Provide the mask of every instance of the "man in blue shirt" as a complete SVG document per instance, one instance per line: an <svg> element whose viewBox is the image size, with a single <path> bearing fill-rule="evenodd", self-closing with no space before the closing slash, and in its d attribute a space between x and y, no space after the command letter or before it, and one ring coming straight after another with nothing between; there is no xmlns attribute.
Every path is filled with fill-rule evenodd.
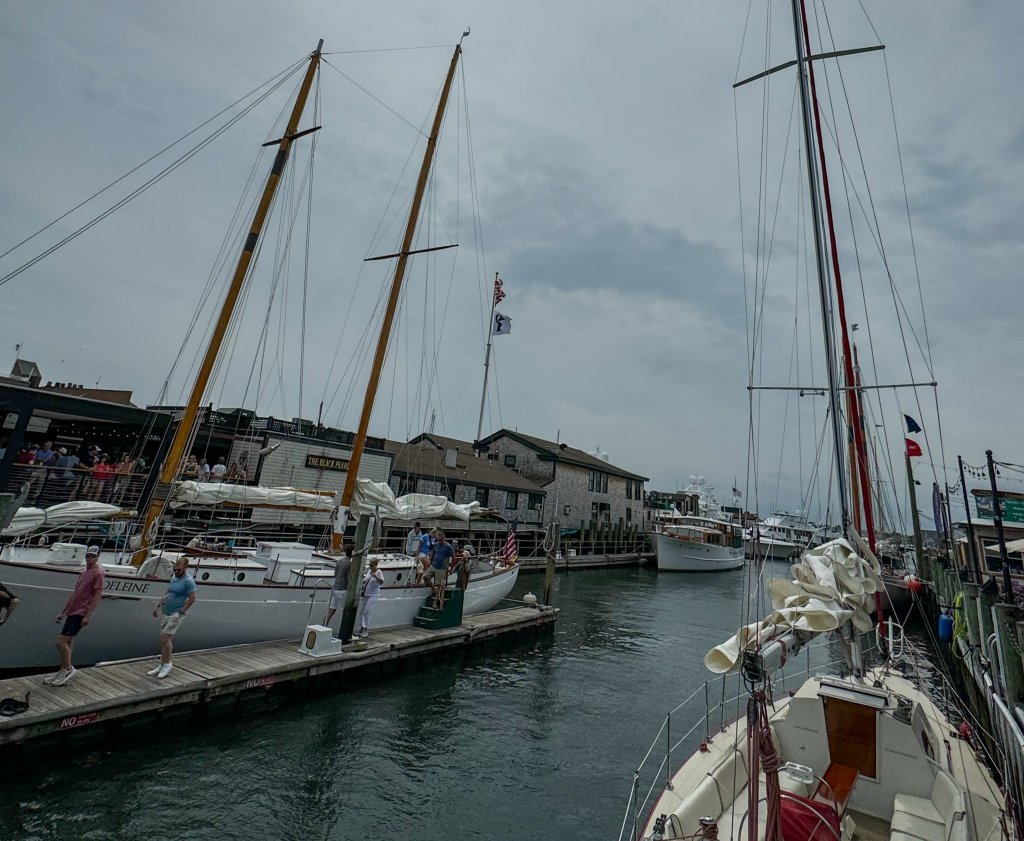
<svg viewBox="0 0 1024 841"><path fill-rule="evenodd" d="M453 547L445 541L445 537L443 531L438 531L436 541L433 545L430 552L430 573L435 595L435 607L443 609L450 563L454 555Z"/></svg>
<svg viewBox="0 0 1024 841"><path fill-rule="evenodd" d="M146 674L162 679L167 677L173 667L172 660L173 638L186 614L195 601L196 584L187 571L188 563L186 558L180 556L174 564L174 573L165 596L152 614L155 618L162 609L160 629L161 657L161 664Z"/></svg>

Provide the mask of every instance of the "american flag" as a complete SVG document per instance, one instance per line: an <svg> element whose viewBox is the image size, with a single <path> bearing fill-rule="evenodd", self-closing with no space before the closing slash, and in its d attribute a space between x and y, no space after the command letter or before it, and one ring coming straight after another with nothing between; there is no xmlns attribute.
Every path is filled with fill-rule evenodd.
<svg viewBox="0 0 1024 841"><path fill-rule="evenodd" d="M510 566L516 563L518 559L518 550L516 534L518 519L514 519L510 524L503 552L504 563Z"/></svg>
<svg viewBox="0 0 1024 841"><path fill-rule="evenodd" d="M498 305L506 296L503 290L503 282L497 274L496 275L494 285L494 306Z"/></svg>

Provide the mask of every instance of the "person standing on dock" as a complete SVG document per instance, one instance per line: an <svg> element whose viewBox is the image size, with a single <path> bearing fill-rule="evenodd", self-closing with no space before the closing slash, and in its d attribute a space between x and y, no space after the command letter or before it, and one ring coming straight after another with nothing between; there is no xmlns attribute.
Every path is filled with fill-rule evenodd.
<svg viewBox="0 0 1024 841"><path fill-rule="evenodd" d="M381 585L385 582L383 574L378 568L379 559L375 557L369 560L369 568L363 582L360 600L360 629L356 637L367 638L370 620L374 607L378 599Z"/></svg>
<svg viewBox="0 0 1024 841"><path fill-rule="evenodd" d="M163 608L160 627L161 664L147 672L147 676L154 676L160 679L166 678L172 669L173 638L186 614L196 600L196 585L193 578L188 573L188 562L186 557L179 557L174 564L174 572L166 594L152 614L155 618Z"/></svg>
<svg viewBox="0 0 1024 841"><path fill-rule="evenodd" d="M76 675L77 671L72 664L72 655L75 639L82 628L89 624L91 615L100 601L104 588L105 578L103 570L98 564L99 546L88 546L86 553L86 568L80 575L61 613L57 615L56 622L65 621L57 641L57 648L60 655L60 667L58 672L43 679L44 683L60 686L64 685Z"/></svg>
<svg viewBox="0 0 1024 841"><path fill-rule="evenodd" d="M419 562L419 557L422 534L421 524L418 520L407 534L406 547L406 553L412 560L412 566L405 587L412 586L414 579L418 585L422 572Z"/></svg>
<svg viewBox="0 0 1024 841"><path fill-rule="evenodd" d="M339 608L344 609L347 593L348 580L352 562L353 547L350 543L344 546L344 556L336 561L334 582L329 603L329 608L324 623L328 627L332 619Z"/></svg>
<svg viewBox="0 0 1024 841"><path fill-rule="evenodd" d="M444 532L437 530L437 538L430 551L430 573L435 596L435 607L443 610L450 563L454 555L454 551L451 545L446 542Z"/></svg>

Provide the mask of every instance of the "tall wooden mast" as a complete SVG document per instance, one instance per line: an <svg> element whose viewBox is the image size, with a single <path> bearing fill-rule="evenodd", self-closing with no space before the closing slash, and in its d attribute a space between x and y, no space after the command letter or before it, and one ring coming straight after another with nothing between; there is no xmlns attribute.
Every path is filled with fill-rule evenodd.
<svg viewBox="0 0 1024 841"><path fill-rule="evenodd" d="M461 52L461 39L455 49L439 100L421 166L403 239L390 289L390 293L365 395L361 414L341 498L338 519L332 535L332 554L340 553L342 536L347 519L347 510L351 503L373 409L403 282L416 230L419 214L455 72Z"/></svg>
<svg viewBox="0 0 1024 841"><path fill-rule="evenodd" d="M155 525L164 505L167 488L177 475L193 435L196 418L232 317L276 190L284 170L292 143L298 134L297 129L319 64L323 42L322 38L312 54L284 133L278 143L279 147L242 251L194 384L160 473L160 483L165 492L155 494L146 513L143 525L141 547L132 560L137 565L142 563L147 549L155 536Z"/></svg>

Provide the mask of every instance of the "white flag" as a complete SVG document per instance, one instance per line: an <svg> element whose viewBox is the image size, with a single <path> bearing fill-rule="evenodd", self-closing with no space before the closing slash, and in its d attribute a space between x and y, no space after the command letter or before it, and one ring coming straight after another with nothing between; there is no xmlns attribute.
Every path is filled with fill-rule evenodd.
<svg viewBox="0 0 1024 841"><path fill-rule="evenodd" d="M510 334L511 330L511 319L507 316L495 311L493 316L492 329L492 335Z"/></svg>

